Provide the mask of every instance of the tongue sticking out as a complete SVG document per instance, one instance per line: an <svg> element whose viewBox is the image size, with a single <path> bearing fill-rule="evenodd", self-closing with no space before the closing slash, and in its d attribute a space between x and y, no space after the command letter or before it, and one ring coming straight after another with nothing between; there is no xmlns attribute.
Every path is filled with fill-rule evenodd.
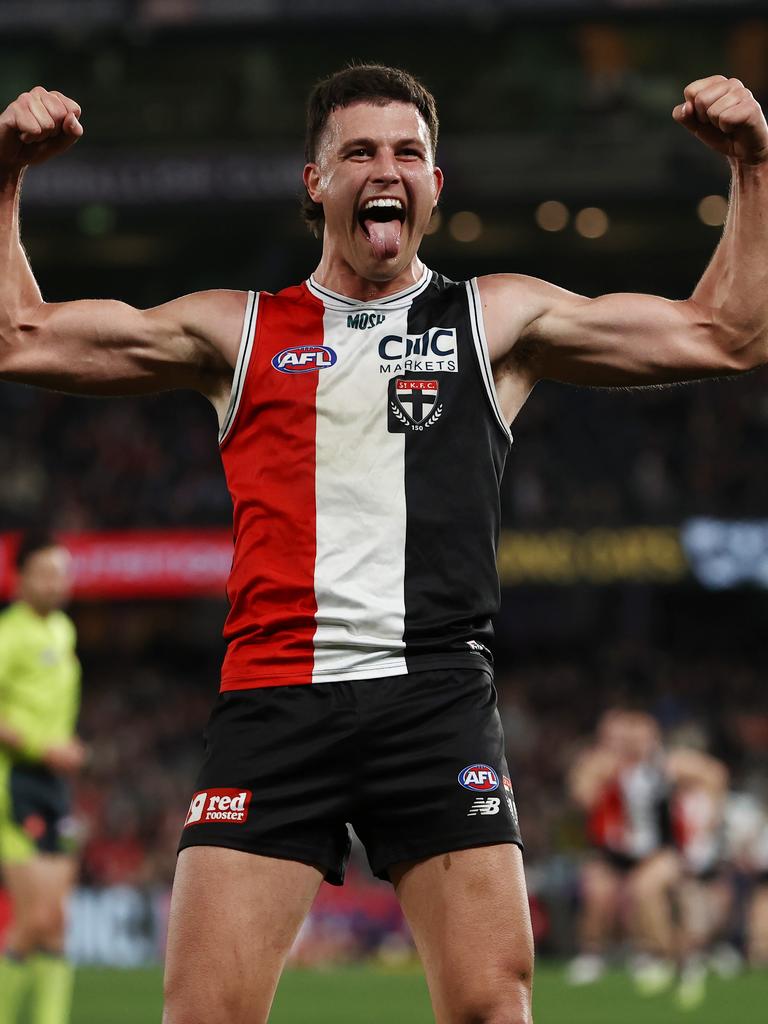
<svg viewBox="0 0 768 1024"><path fill-rule="evenodd" d="M365 225L367 233L377 259L385 259L392 258L398 255L400 246L401 224L398 219L382 222L366 218Z"/></svg>

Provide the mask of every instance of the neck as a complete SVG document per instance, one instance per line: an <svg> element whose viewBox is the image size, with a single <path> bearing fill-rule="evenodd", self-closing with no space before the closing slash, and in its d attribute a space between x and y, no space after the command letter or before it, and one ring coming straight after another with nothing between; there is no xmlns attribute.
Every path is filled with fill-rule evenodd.
<svg viewBox="0 0 768 1024"><path fill-rule="evenodd" d="M366 302L379 299L403 290L417 283L421 278L425 269L424 265L417 256L392 278L378 280L363 277L345 260L335 255L330 247L325 244L322 257L313 277L319 285L350 298Z"/></svg>
<svg viewBox="0 0 768 1024"><path fill-rule="evenodd" d="M39 603L32 600L21 591L18 596L18 599L34 612L37 615L42 618L46 618L51 610L50 608L41 606Z"/></svg>

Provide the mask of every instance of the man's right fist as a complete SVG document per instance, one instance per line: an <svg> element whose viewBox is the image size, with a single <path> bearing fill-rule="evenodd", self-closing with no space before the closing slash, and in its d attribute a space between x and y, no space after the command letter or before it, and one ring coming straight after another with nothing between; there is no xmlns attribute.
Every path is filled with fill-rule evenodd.
<svg viewBox="0 0 768 1024"><path fill-rule="evenodd" d="M81 137L83 129L79 121L81 109L78 103L56 91L49 91L37 85L31 91L23 93L0 114L0 170L14 170L42 162L65 151Z"/></svg>

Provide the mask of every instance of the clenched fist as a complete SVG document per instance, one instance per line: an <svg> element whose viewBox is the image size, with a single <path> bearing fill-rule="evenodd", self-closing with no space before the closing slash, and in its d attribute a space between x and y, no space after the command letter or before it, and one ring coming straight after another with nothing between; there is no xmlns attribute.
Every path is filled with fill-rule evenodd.
<svg viewBox="0 0 768 1024"><path fill-rule="evenodd" d="M740 80L717 75L698 80L688 85L684 91L684 102L673 109L673 117L709 147L734 159L753 164L768 162L768 126L762 109L752 94Z"/></svg>
<svg viewBox="0 0 768 1024"><path fill-rule="evenodd" d="M29 165L40 163L63 152L75 143L84 133L79 120L81 109L78 103L56 91L49 91L37 85L31 91L23 93L0 114L0 169L17 170Z"/></svg>

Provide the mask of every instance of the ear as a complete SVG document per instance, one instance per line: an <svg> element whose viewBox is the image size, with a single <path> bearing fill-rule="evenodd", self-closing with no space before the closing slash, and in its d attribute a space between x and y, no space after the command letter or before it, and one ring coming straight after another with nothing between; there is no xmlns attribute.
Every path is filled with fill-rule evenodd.
<svg viewBox="0 0 768 1024"><path fill-rule="evenodd" d="M435 197L434 204L436 207L443 188L444 180L444 176L442 171L439 167L435 167L433 172L434 176L435 190Z"/></svg>
<svg viewBox="0 0 768 1024"><path fill-rule="evenodd" d="M321 178L317 164L311 163L305 166L303 173L303 181L311 200L317 203L321 203L320 192L320 184Z"/></svg>

